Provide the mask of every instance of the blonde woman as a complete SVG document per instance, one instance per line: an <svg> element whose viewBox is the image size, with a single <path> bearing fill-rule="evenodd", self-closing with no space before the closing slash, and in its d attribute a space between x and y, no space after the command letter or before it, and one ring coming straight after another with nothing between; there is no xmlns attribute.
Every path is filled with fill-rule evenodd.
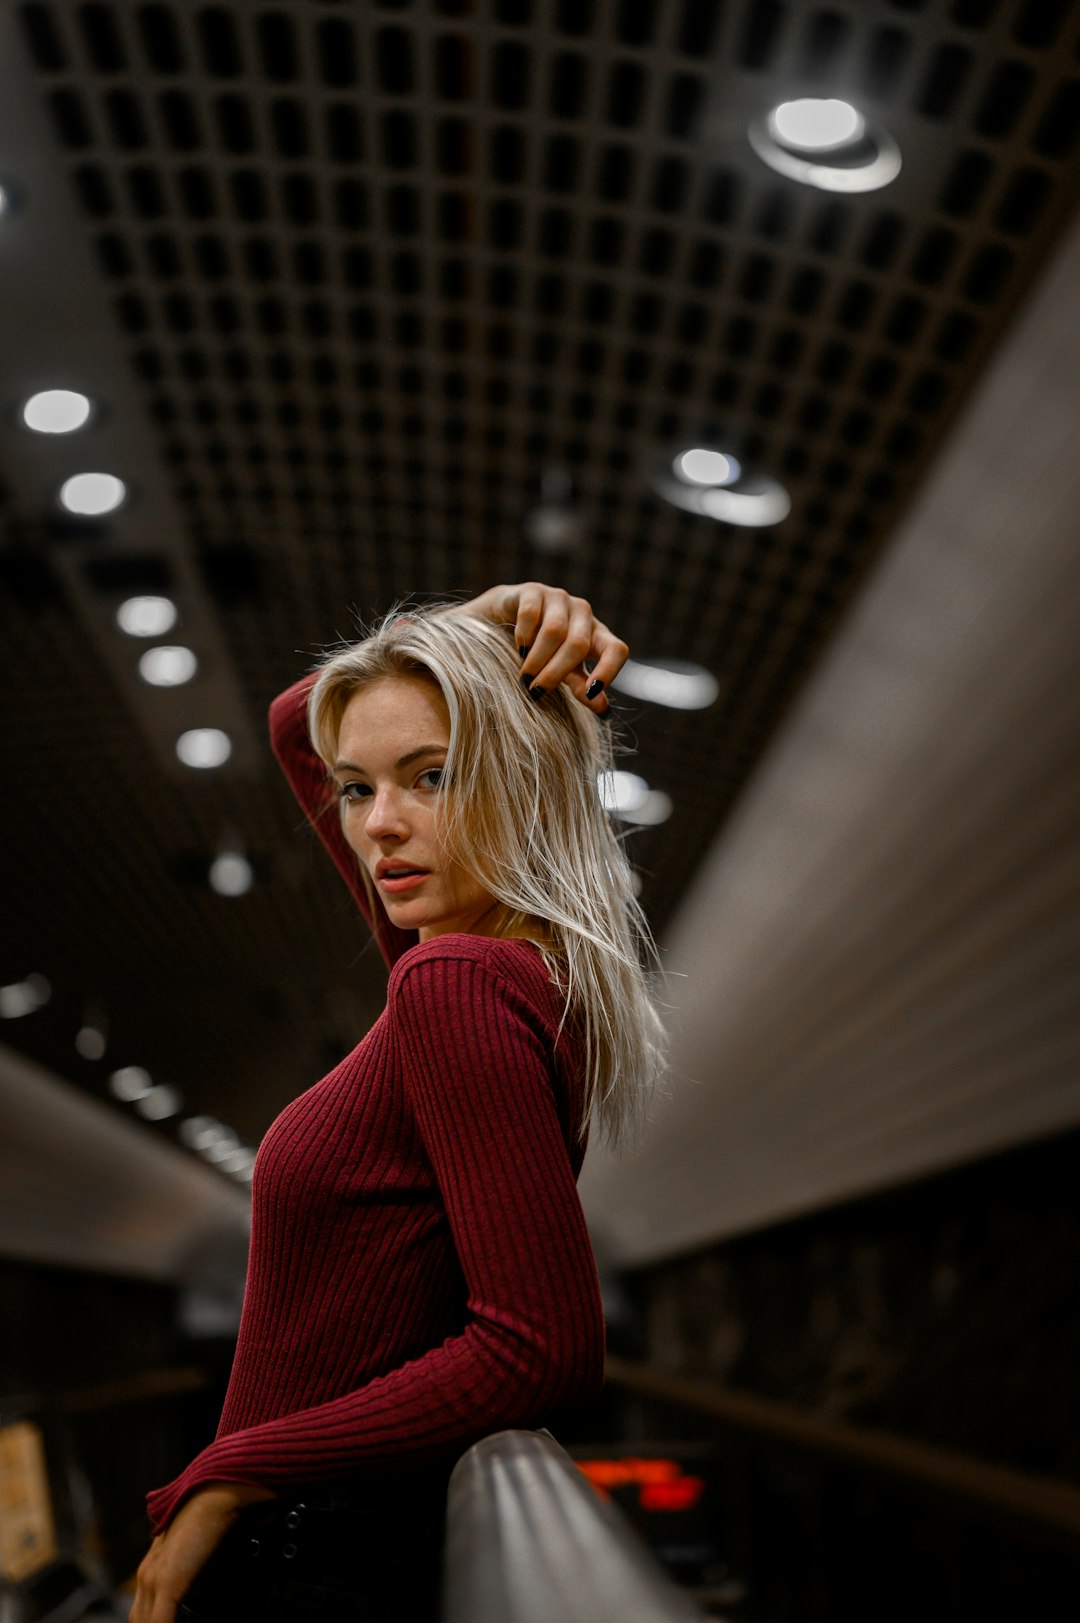
<svg viewBox="0 0 1080 1623"><path fill-rule="evenodd" d="M386 1010L356 1049L273 1123L256 1160L249 1276L235 1360L218 1436L173 1483L149 1495L157 1536L140 1570L131 1623L198 1623L418 1620L433 1618L447 1478L455 1460L476 1439L503 1428L553 1423L595 1397L602 1383L603 1327L595 1268L575 1186L591 1118L615 1140L631 1129L661 1065L661 1031L641 966L650 937L632 893L629 868L599 801L596 776L612 764L605 689L628 653L583 599L534 583L494 588L468 604L399 611L273 703L272 742L289 782L371 926L390 970Z"/></svg>

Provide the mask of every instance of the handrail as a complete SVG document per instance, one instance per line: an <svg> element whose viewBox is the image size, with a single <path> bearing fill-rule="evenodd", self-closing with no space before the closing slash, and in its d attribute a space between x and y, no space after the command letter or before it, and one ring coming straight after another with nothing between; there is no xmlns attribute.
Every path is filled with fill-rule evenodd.
<svg viewBox="0 0 1080 1623"><path fill-rule="evenodd" d="M628 1389L691 1413L713 1417L738 1430L763 1435L850 1466L909 1481L967 1501L971 1507L1008 1515L1058 1538L1063 1535L1072 1549L1080 1535L1080 1488L1069 1482L1037 1475L964 1454L959 1451L817 1414L796 1406L704 1380L677 1376L647 1365L609 1356L606 1365L607 1379Z"/></svg>
<svg viewBox="0 0 1080 1623"><path fill-rule="evenodd" d="M666 1574L612 1504L603 1501L550 1433L515 1430L492 1435L475 1444L456 1465L449 1484L442 1623L699 1623L705 1614Z"/></svg>

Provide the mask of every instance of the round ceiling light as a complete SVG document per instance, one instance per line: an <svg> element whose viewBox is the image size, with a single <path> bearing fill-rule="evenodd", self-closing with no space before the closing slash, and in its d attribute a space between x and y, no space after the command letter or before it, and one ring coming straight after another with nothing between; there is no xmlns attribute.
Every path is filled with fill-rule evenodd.
<svg viewBox="0 0 1080 1623"><path fill-rule="evenodd" d="M163 635L175 625L178 618L177 608L170 599L160 596L144 595L130 598L121 603L117 611L117 624L126 634L137 637L147 637Z"/></svg>
<svg viewBox="0 0 1080 1623"><path fill-rule="evenodd" d="M709 452L697 448L680 454L662 466L652 480L653 488L666 500L686 511L741 527L758 528L778 524L790 514L791 502L787 492L779 482L765 475L745 473L736 460L725 453ZM725 479L707 483L703 477L708 468L706 457L719 459L713 466L726 475ZM688 457L692 459L688 473L685 464Z"/></svg>
<svg viewBox="0 0 1080 1623"><path fill-rule="evenodd" d="M674 470L678 476L687 482L711 487L728 485L738 480L742 472L740 463L731 455L703 448L693 448L682 453L675 459Z"/></svg>
<svg viewBox="0 0 1080 1623"><path fill-rule="evenodd" d="M36 432L51 434L66 434L81 428L90 417L91 405L89 398L80 393L64 389L55 389L36 393L25 402L22 411L22 420L27 427Z"/></svg>
<svg viewBox="0 0 1080 1623"><path fill-rule="evenodd" d="M787 147L809 152L822 153L852 145L862 139L865 132L865 117L849 103L835 98L801 98L778 106L769 113L767 121L772 137Z"/></svg>
<svg viewBox="0 0 1080 1623"><path fill-rule="evenodd" d="M242 852L234 850L221 851L212 864L209 871L209 884L221 896L234 897L244 895L251 889L254 882L254 874L251 864Z"/></svg>
<svg viewBox="0 0 1080 1623"><path fill-rule="evenodd" d="M216 728L209 727L191 729L181 734L176 743L176 752L180 760L186 765L194 768L207 769L218 767L228 760L232 752L231 740L226 732Z"/></svg>
<svg viewBox="0 0 1080 1623"><path fill-rule="evenodd" d="M118 508L124 500L127 492L123 481L112 474L94 472L76 474L64 482L59 493L60 502L69 512L81 516L101 516Z"/></svg>
<svg viewBox="0 0 1080 1623"><path fill-rule="evenodd" d="M111 1093L119 1100L129 1103L134 1103L150 1094L154 1086L151 1076L144 1068L136 1065L130 1065L119 1068L111 1074L108 1085Z"/></svg>
<svg viewBox="0 0 1080 1623"><path fill-rule="evenodd" d="M191 649L185 646L158 645L145 651L139 659L139 674L148 684L163 687L183 685L192 679L198 667L197 657Z"/></svg>
<svg viewBox="0 0 1080 1623"><path fill-rule="evenodd" d="M771 168L789 178L830 192L857 193L881 189L898 176L902 162L898 145L885 129L847 102L834 98L802 98L778 105L763 118L754 119L747 130L751 147Z"/></svg>

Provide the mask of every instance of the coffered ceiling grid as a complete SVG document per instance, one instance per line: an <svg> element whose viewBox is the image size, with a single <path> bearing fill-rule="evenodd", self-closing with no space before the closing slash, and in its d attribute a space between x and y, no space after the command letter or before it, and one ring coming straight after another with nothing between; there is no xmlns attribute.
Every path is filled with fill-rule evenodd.
<svg viewBox="0 0 1080 1623"><path fill-rule="evenodd" d="M552 574L589 595L639 652L695 658L716 673L722 694L714 710L689 716L622 704L641 770L676 801L670 824L631 836L651 917L662 928L821 647L875 559L1076 197L1080 7L1043 0L797 5L771 0L657 0L652 4L295 4L20 5L21 31L114 318L118 352L136 383L254 715L327 644L400 596L475 590L497 578ZM296 852L296 818L278 785L253 798L223 778L174 804L136 771L128 782L146 919L176 918L175 962L216 942L226 982L255 962L263 979L293 980L298 1007L313 987L347 985L356 940L332 878ZM894 186L866 197L828 196L774 176L748 147L746 122L786 95L837 91L854 97L899 140L905 165ZM648 487L662 454L694 441L720 444L787 485L793 513L773 531L743 532L672 511ZM267 883L228 915L194 883L197 858L227 822L261 858ZM552 561L530 550L522 527L546 469L569 473L586 538L582 552ZM113 528L112 547L152 554L135 502ZM36 547L33 521L13 512L8 536Z"/></svg>

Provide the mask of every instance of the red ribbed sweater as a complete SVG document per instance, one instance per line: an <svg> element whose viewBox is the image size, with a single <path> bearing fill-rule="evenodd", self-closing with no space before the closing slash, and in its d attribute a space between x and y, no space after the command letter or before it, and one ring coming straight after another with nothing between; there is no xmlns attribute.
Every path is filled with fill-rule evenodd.
<svg viewBox="0 0 1080 1623"><path fill-rule="evenodd" d="M280 1489L326 1481L372 1482L450 1460L476 1439L504 1427L537 1424L596 1396L602 1382L603 1326L596 1270L575 1186L583 1152L577 1138L583 1094L583 1055L568 1026L559 1036L563 1002L532 942L453 934L423 942L393 926L378 903L373 918L355 858L342 837L336 803L306 734L305 715L310 676L279 697L271 708L271 739L289 782L368 920L391 969L386 1010L352 1053L276 1118L260 1147L254 1171L248 1280L233 1367L217 1437L177 1479L147 1496L151 1520L160 1532L195 1488L228 1480Z"/></svg>

